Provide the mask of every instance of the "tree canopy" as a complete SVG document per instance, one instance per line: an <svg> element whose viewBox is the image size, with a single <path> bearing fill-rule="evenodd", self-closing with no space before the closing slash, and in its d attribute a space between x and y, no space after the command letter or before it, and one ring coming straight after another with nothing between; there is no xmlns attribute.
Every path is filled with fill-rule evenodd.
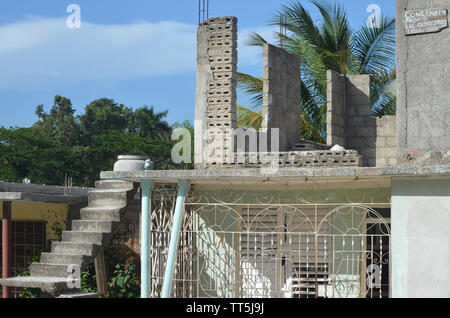
<svg viewBox="0 0 450 318"><path fill-rule="evenodd" d="M174 142L170 140L172 128L165 120L168 111L158 112L152 107L145 106L134 110L122 104L117 104L114 100L105 98L94 100L86 106L82 114L76 115L70 99L60 96L55 96L53 105L48 114L44 110L44 105L39 105L36 110L38 121L30 128L0 128L0 181L21 182L23 178L29 178L35 183L62 185L66 175L72 178L74 186L93 186L94 182L98 180L100 171L111 170L118 155L125 154L147 155L154 161L156 169L180 169L189 167L175 165L171 160L171 152Z"/></svg>

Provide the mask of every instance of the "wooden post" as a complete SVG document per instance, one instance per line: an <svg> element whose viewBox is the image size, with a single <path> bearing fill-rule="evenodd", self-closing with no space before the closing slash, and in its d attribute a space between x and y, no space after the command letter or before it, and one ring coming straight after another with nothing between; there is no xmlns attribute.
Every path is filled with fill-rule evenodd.
<svg viewBox="0 0 450 318"><path fill-rule="evenodd" d="M11 218L11 201L4 201L3 204L2 227L2 278L8 278L10 275L10 262L11 258L10 256L11 248L10 244L11 244L10 238ZM9 291L8 287L2 286L2 298L9 298Z"/></svg>
<svg viewBox="0 0 450 318"><path fill-rule="evenodd" d="M106 297L107 289L107 281L105 264L104 259L104 255L103 248L94 260L96 276L96 281L98 293L100 297Z"/></svg>

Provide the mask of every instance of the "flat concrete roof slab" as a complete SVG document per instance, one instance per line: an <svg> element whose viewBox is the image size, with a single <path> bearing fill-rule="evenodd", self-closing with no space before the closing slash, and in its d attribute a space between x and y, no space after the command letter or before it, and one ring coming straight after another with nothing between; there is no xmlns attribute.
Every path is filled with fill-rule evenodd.
<svg viewBox="0 0 450 318"><path fill-rule="evenodd" d="M374 168L366 167L321 168L279 168L277 172L272 174L264 174L261 169L233 169L211 170L163 170L118 172L110 171L100 172L101 179L107 179L126 180L136 182L143 180L152 180L157 183L176 183L180 180L188 180L193 184L200 184L213 181L216 183L226 183L230 181L244 181L283 180L281 181L312 179L353 179L357 178L378 179L390 179L393 177L450 177L450 165L444 166L401 166L379 167Z"/></svg>
<svg viewBox="0 0 450 318"><path fill-rule="evenodd" d="M90 189L88 188L66 188L58 186L51 186L31 184L12 183L6 182L0 182L0 201L10 201L33 202L47 203L68 204L83 204L87 203L87 194Z"/></svg>

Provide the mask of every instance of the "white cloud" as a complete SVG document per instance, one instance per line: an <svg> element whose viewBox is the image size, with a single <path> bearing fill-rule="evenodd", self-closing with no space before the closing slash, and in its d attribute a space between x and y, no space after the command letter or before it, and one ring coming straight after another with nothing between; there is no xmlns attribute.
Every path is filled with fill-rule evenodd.
<svg viewBox="0 0 450 318"><path fill-rule="evenodd" d="M140 22L118 25L105 25L83 22L80 30L66 28L66 19L34 18L0 26L0 89L25 91L32 89L42 89L87 82L111 81L115 82L132 78L166 76L195 71L196 33L196 26L172 21L165 21L156 23ZM242 30L239 35L239 65L253 65L262 62L260 55L261 49L244 46L247 33L254 30L269 38L272 32L267 28L257 28L250 30Z"/></svg>
<svg viewBox="0 0 450 318"><path fill-rule="evenodd" d="M13 89L20 84L30 87L34 85L40 86L57 82L76 83L80 81L119 80L130 78L167 75L195 70L195 26L169 21L154 23L138 23L123 25L104 25L94 24L83 22L81 29L67 29L65 19L34 19L32 20L0 26L0 88L7 89Z"/></svg>

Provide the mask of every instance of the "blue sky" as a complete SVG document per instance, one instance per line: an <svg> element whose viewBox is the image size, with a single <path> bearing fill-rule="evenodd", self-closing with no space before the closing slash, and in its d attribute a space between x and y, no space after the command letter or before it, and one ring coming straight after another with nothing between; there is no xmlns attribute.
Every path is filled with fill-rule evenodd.
<svg viewBox="0 0 450 318"><path fill-rule="evenodd" d="M168 120L170 124L176 121L193 120L195 105L195 56L198 1L194 0L45 0L1 0L0 8L0 126L12 126L29 127L38 118L33 114L37 105L44 104L46 112L50 109L56 94L69 97L78 113L92 100L103 97L112 98L117 102L135 108L145 105L154 106L158 111L169 110ZM236 15L239 20L239 71L257 75L262 74L262 59L259 49L245 46L246 34L255 30L270 39L273 29L267 26L268 22L282 5L291 2L280 0L210 0L210 16ZM353 28L358 28L370 14L366 10L369 5L377 3L384 15L395 16L395 0L339 0L346 8ZM80 29L70 29L65 25L68 14L65 9L71 4L80 5L82 25ZM301 1L316 17L316 12L308 1ZM237 101L245 105L246 97L239 95Z"/></svg>

